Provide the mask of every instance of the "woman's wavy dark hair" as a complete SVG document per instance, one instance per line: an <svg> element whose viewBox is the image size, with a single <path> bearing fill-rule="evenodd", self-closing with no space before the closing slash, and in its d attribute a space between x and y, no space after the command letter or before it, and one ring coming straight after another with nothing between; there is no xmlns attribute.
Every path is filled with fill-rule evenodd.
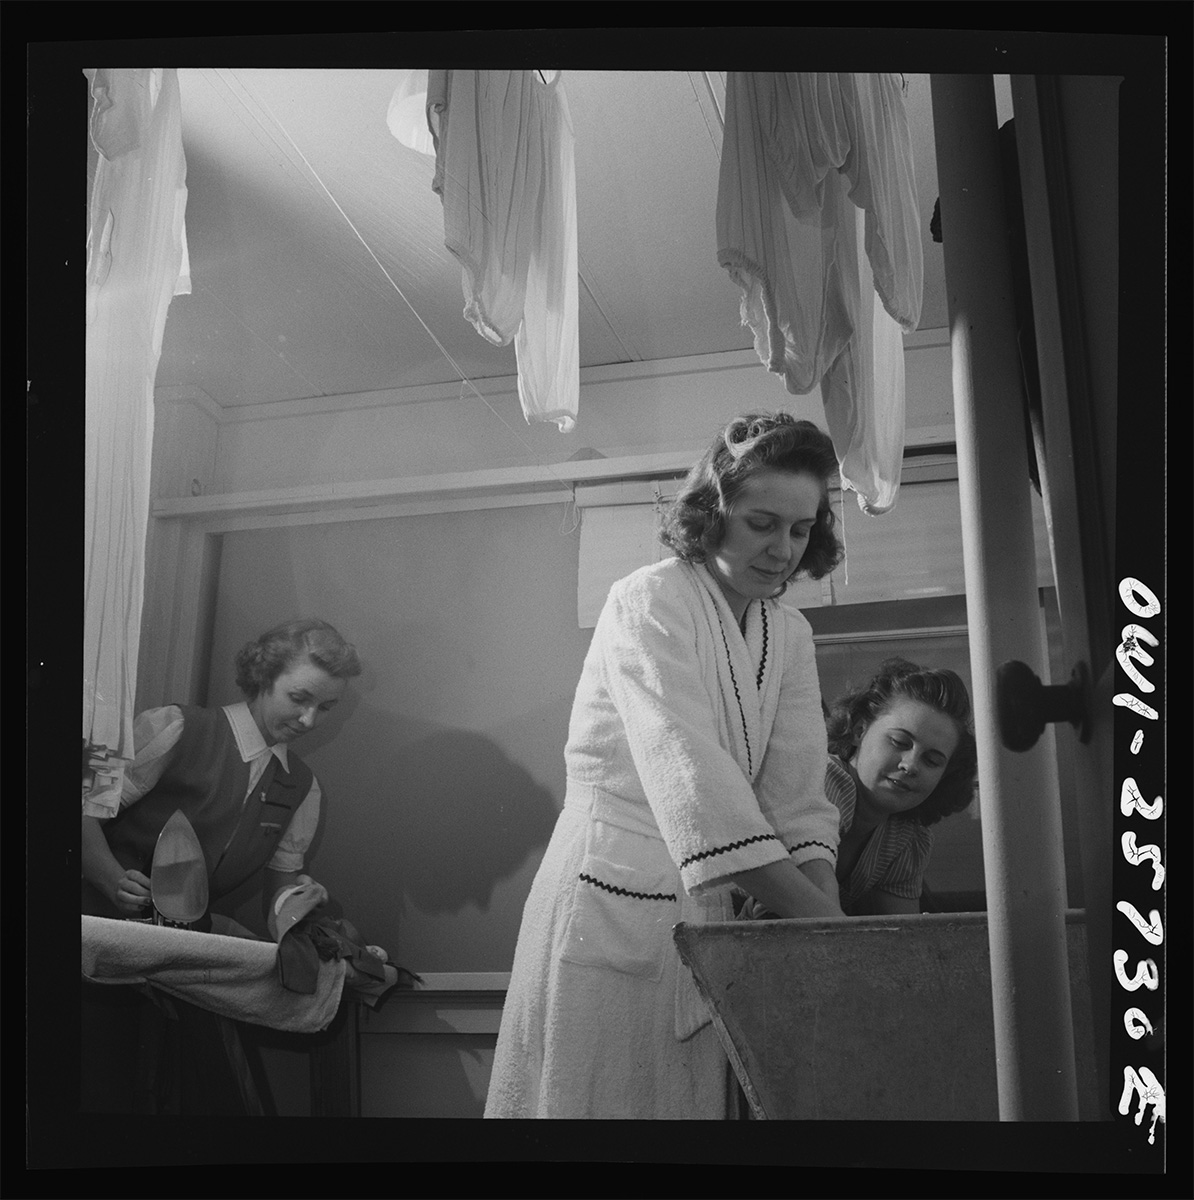
<svg viewBox="0 0 1194 1200"><path fill-rule="evenodd" d="M834 533L834 519L829 500L829 482L839 467L830 437L811 422L781 412L742 415L729 423L684 479L674 500L661 516L660 539L684 561L700 563L717 550L725 536L727 516L747 481L763 469L814 476L821 484L821 500L802 560L788 580L804 574L816 580L825 577L841 561L842 549Z"/></svg>
<svg viewBox="0 0 1194 1200"><path fill-rule="evenodd" d="M267 631L242 647L235 657L236 683L249 700L269 690L280 675L298 661L304 658L336 678L346 679L360 675L362 668L355 647L346 641L332 625L320 619L308 618L283 623Z"/></svg>
<svg viewBox="0 0 1194 1200"><path fill-rule="evenodd" d="M968 807L975 793L977 770L977 749L972 727L971 702L963 680L950 669L927 669L900 658L893 658L884 662L866 687L839 698L833 705L827 720L829 751L845 761L851 759L856 751L854 731L860 725L866 728L896 700L905 699L918 701L952 719L958 733L958 744L933 792L920 805L900 815L927 827Z"/></svg>

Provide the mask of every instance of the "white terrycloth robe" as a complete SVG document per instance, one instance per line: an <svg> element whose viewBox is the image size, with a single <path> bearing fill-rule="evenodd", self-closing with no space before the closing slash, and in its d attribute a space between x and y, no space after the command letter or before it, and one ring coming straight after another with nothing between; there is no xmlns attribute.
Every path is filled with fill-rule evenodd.
<svg viewBox="0 0 1194 1200"><path fill-rule="evenodd" d="M751 602L744 636L708 569L668 558L614 583L596 628L576 695L565 753L568 777L565 804L526 903L487 1098L486 1117L621 1118L721 1118L727 1115L728 1067L707 1011L673 944L673 925L733 919L728 876L789 857L798 864L818 857L835 863L839 815L823 791L826 739L810 628L801 613L774 600Z"/></svg>

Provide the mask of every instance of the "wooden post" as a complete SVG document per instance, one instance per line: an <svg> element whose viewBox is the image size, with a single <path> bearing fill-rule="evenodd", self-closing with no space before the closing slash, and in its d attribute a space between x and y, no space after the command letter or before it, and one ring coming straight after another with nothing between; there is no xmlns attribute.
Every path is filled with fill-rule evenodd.
<svg viewBox="0 0 1194 1200"><path fill-rule="evenodd" d="M1004 212L993 77L978 75L932 75L932 90L951 339L964 560L979 767L1000 1120L1077 1120L1074 1048L1065 937L1066 900L1060 803L1055 764L1045 740L1023 754L1004 749L998 733L995 674L1001 663L1018 658L1041 676L1048 675L1040 631L1024 412L1017 355L1008 230Z"/></svg>

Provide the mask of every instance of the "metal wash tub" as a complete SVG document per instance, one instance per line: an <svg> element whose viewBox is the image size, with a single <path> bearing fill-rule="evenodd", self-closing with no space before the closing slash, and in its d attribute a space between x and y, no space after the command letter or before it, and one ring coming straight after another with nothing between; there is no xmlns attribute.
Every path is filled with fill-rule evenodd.
<svg viewBox="0 0 1194 1200"><path fill-rule="evenodd" d="M692 972L755 1117L802 1120L999 1120L987 920L985 912L818 920L787 920L676 925L674 935L681 958ZM1083 911L1069 910L1066 925L1080 1120L1097 1120L1096 1085Z"/></svg>

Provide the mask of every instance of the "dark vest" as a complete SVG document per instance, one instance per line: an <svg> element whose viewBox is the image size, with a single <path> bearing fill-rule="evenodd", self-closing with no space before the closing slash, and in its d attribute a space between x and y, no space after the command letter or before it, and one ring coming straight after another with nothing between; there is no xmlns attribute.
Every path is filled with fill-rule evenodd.
<svg viewBox="0 0 1194 1200"><path fill-rule="evenodd" d="M181 810L191 823L203 849L208 869L210 900L214 902L237 888L268 864L281 837L313 783L312 772L291 752L288 772L274 759L266 768L263 782L274 776L263 791L260 782L246 799L250 765L242 760L232 728L222 710L183 706L184 728L166 771L152 790L102 826L111 851L122 867L150 875L153 852L161 829L176 810Z"/></svg>

